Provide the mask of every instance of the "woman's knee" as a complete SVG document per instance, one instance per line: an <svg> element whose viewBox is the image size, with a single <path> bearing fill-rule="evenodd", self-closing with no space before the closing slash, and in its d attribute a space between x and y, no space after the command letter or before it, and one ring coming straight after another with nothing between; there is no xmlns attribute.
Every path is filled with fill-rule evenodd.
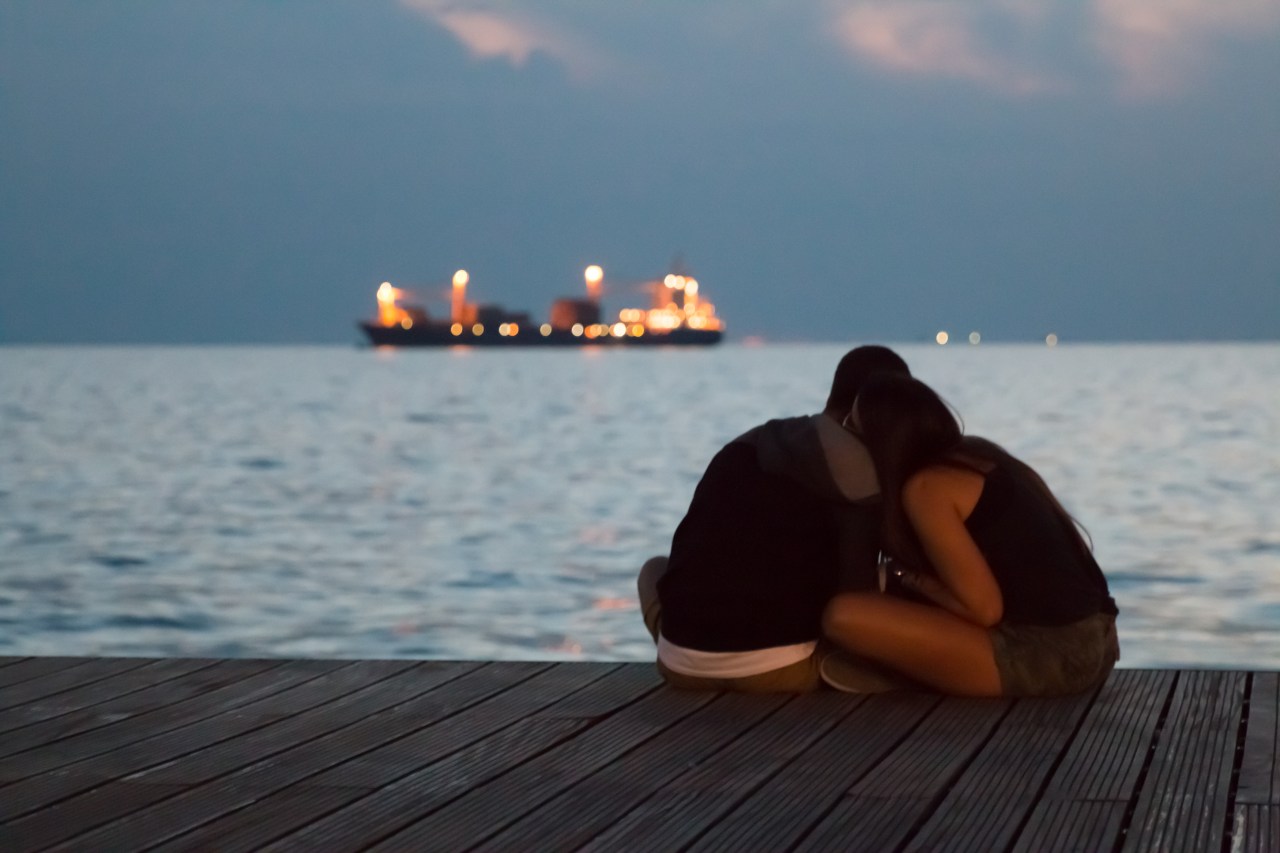
<svg viewBox="0 0 1280 853"><path fill-rule="evenodd" d="M867 626L863 617L874 604L874 596L863 593L844 593L835 596L829 601L822 615L822 628L824 635L846 646L855 643L863 634Z"/></svg>

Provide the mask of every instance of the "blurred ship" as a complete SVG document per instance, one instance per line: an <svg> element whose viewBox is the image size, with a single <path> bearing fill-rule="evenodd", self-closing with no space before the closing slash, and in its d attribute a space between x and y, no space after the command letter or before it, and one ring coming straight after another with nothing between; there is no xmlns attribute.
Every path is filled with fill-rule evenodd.
<svg viewBox="0 0 1280 853"><path fill-rule="evenodd" d="M431 317L423 306L405 302L408 292L383 281L377 292L378 317L358 324L374 346L605 346L712 345L721 341L724 327L712 304L701 296L696 278L674 273L643 285L651 294L650 308L622 308L614 320L605 319L601 307L602 268L593 264L585 269L586 297L563 297L552 303L549 322L535 323L527 312L512 312L498 305L478 305L467 301L468 272L459 269L452 278L452 295L449 319Z"/></svg>

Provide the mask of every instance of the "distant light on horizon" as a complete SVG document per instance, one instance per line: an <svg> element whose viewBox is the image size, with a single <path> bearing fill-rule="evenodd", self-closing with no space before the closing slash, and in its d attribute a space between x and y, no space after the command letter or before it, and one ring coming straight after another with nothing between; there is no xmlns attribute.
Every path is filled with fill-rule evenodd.
<svg viewBox="0 0 1280 853"><path fill-rule="evenodd" d="M589 284L597 284L603 279L603 269L598 265L593 264L586 267L584 274L585 281Z"/></svg>
<svg viewBox="0 0 1280 853"><path fill-rule="evenodd" d="M1054 333L1050 333L1046 336L1045 340L1046 346L1053 347L1057 345L1059 340L1058 336Z"/></svg>
<svg viewBox="0 0 1280 853"><path fill-rule="evenodd" d="M974 331L969 334L968 338L970 345L976 345L980 344L981 340L981 335L978 331Z"/></svg>
<svg viewBox="0 0 1280 853"><path fill-rule="evenodd" d="M939 345L946 345L949 340L949 334L945 331L939 331L935 336L936 343Z"/></svg>
<svg viewBox="0 0 1280 853"><path fill-rule="evenodd" d="M469 273L464 269L459 269L454 273L452 281L455 288L465 287L469 282Z"/></svg>

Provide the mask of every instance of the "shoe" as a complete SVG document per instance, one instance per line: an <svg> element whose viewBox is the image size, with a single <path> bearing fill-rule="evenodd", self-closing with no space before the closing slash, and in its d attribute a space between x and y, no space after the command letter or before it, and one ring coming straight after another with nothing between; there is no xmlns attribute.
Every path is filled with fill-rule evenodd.
<svg viewBox="0 0 1280 853"><path fill-rule="evenodd" d="M912 681L872 662L840 651L835 651L827 654L820 662L819 669L823 681L831 687L842 692L861 694L880 693L911 688L915 686Z"/></svg>

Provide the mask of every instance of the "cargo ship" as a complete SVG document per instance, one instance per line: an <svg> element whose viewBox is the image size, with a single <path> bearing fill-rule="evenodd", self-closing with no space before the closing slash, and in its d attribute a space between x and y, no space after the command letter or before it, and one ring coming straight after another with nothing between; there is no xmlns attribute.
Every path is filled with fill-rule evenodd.
<svg viewBox="0 0 1280 853"><path fill-rule="evenodd" d="M724 324L715 314L714 305L702 297L697 279L674 273L642 285L651 295L649 308L621 308L614 319L605 317L601 307L602 269L594 264L585 269L586 297L564 297L553 302L548 322L536 323L527 312L511 312L499 305L470 303L466 298L470 277L466 270L457 270L452 279L452 298L448 318L431 316L424 306L411 303L409 292L384 281L377 290L378 316L358 324L373 345L399 347L428 346L666 346L711 345L721 342Z"/></svg>

